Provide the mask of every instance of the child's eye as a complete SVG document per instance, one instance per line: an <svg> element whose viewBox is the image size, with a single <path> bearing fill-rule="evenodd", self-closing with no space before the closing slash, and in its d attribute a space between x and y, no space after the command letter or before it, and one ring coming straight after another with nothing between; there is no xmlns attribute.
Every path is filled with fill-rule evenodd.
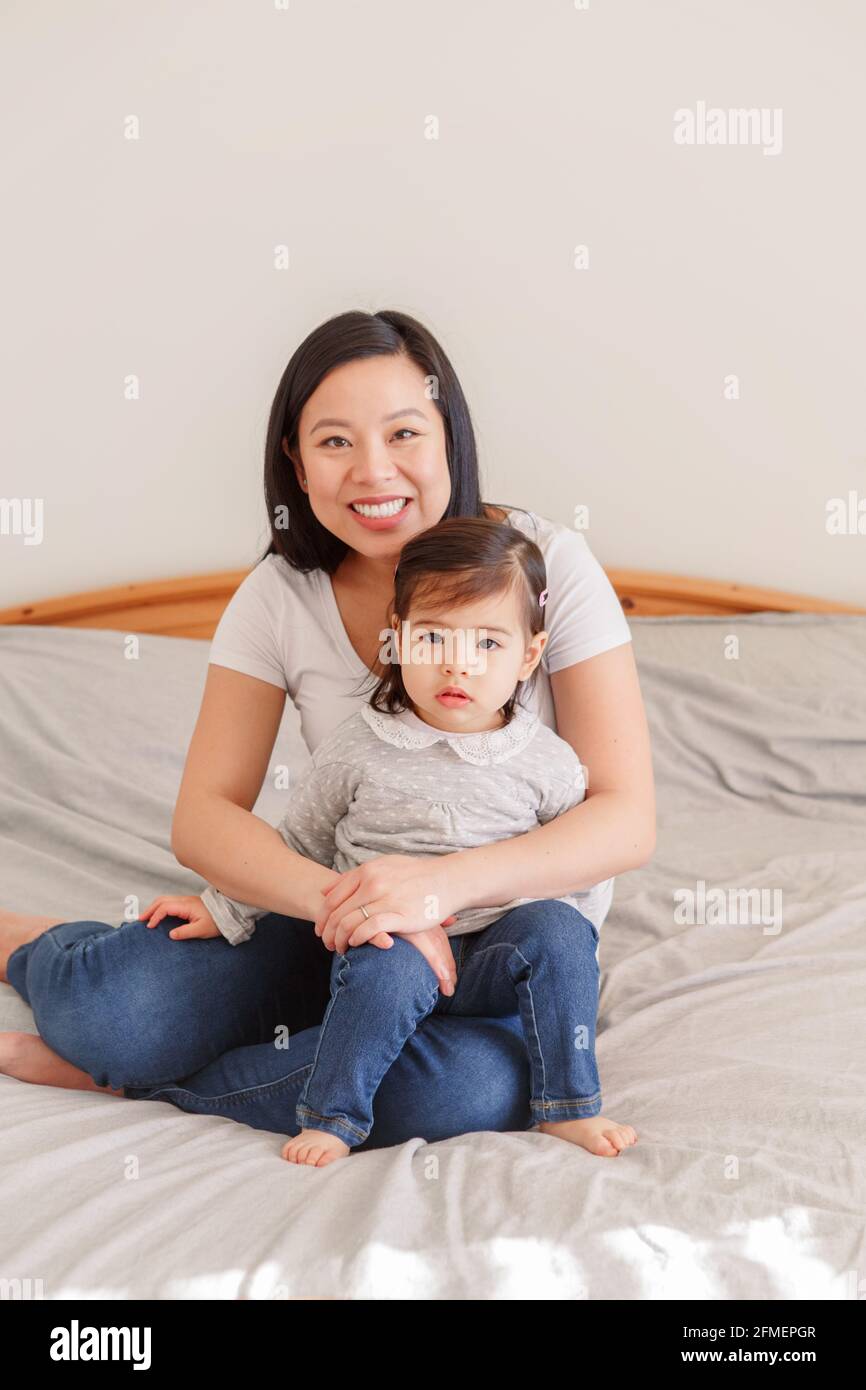
<svg viewBox="0 0 866 1390"><path fill-rule="evenodd" d="M431 631L422 633L423 640L431 642L429 644L437 645L441 644L443 640L443 634L435 631ZM490 637L482 638L479 644L488 643L492 643L492 646L484 649L486 650L492 650L501 646L497 640Z"/></svg>

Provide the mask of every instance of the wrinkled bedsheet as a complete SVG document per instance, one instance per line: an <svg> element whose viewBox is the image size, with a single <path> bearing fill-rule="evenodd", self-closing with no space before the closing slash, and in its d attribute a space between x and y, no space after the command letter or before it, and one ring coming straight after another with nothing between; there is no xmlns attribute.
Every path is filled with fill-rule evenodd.
<svg viewBox="0 0 866 1390"><path fill-rule="evenodd" d="M651 864L620 877L602 936L598 1057L606 1114L635 1124L641 1142L614 1160L601 1160L545 1134L483 1132L428 1146L421 1138L313 1171L280 1160L281 1138L224 1119L184 1114L171 1105L30 1086L0 1075L0 1278L41 1279L46 1298L827 1299L863 1297L866 1274L866 617L764 614L736 618L633 619L634 648L652 733L659 813L658 847ZM208 642L141 636L138 661L122 659L122 633L25 627L0 628L0 904L77 920L122 921L126 895L200 891L202 880L176 863L169 848L171 814L206 672ZM273 758L299 770L309 759L288 706ZM0 984L0 1028L35 1029L30 1011L9 986ZM266 789L255 810L276 824L282 794ZM140 1177L123 1177L129 1154L139 1158Z"/></svg>

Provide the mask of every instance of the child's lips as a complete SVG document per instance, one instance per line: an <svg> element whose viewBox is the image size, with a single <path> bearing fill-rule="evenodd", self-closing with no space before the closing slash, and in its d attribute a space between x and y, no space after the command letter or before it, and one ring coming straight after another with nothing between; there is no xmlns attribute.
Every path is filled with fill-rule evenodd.
<svg viewBox="0 0 866 1390"><path fill-rule="evenodd" d="M468 703L472 698L458 688L449 688L438 693L436 698L440 701L454 703Z"/></svg>

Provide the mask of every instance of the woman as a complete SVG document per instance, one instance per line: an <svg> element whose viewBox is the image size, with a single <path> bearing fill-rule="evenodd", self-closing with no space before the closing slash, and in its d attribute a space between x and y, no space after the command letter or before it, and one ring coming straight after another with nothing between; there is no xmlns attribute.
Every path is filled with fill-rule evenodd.
<svg viewBox="0 0 866 1390"><path fill-rule="evenodd" d="M206 684L173 819L172 848L180 862L233 898L269 909L239 950L222 938L196 939L186 899L160 899L172 912L151 931L140 920L118 927L0 913L0 970L31 1005L40 1035L0 1034L0 1069L31 1082L103 1090L133 1098L164 1098L189 1111L229 1115L255 1127L291 1134L295 1101L310 1068L329 995L330 957L368 913L394 911L426 926L431 892L443 923L460 909L589 889L647 861L655 845L655 807L649 739L627 624L606 576L579 534L537 517L482 504L472 424L460 385L442 348L420 323L395 311L337 315L309 335L287 365L271 410L266 443L265 491L273 539L230 602L214 635ZM375 665L391 599L394 568L405 540L448 516L483 516L528 527L545 553L549 585L546 658L535 698L541 717L575 748L589 774L587 799L557 819L521 837L438 857L383 856L342 875L292 852L273 827L253 815L289 692L310 749L368 697L360 687ZM528 1076L518 1017L479 1020L432 1014L422 1023L378 1088L374 1127L364 1147L383 1147L419 1135L430 1141L473 1130L529 1128ZM434 967L446 992L453 985L454 957L443 930Z"/></svg>

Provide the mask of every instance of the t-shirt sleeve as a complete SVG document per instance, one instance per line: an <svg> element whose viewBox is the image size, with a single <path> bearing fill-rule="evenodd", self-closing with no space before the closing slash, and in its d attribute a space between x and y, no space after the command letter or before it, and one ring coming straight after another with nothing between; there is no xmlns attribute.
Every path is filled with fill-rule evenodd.
<svg viewBox="0 0 866 1390"><path fill-rule="evenodd" d="M581 803L585 799L586 787L584 769L576 755L569 745L568 750L559 761L561 770L544 786L537 814L539 824L544 825Z"/></svg>
<svg viewBox="0 0 866 1390"><path fill-rule="evenodd" d="M277 635L279 628L279 577L265 559L245 576L224 610L215 630L208 657L209 663L224 666L255 677L288 690L285 668Z"/></svg>
<svg viewBox="0 0 866 1390"><path fill-rule="evenodd" d="M549 594L544 610L546 627L549 637L542 655L542 663L547 672L552 673L632 640L630 628L617 595L601 564L592 553L583 534L564 526L558 528L545 553Z"/></svg>
<svg viewBox="0 0 866 1390"><path fill-rule="evenodd" d="M200 895L203 904L224 937L234 946L249 940L255 929L254 923L261 917L268 914L268 909L260 908L233 899L211 885L207 885Z"/></svg>
<svg viewBox="0 0 866 1390"><path fill-rule="evenodd" d="M298 853L327 867L332 867L336 851L336 827L349 809L360 781L360 769L344 761L323 759L320 763L314 757L314 765L305 773L292 794L288 808L278 828L279 833L288 845Z"/></svg>

